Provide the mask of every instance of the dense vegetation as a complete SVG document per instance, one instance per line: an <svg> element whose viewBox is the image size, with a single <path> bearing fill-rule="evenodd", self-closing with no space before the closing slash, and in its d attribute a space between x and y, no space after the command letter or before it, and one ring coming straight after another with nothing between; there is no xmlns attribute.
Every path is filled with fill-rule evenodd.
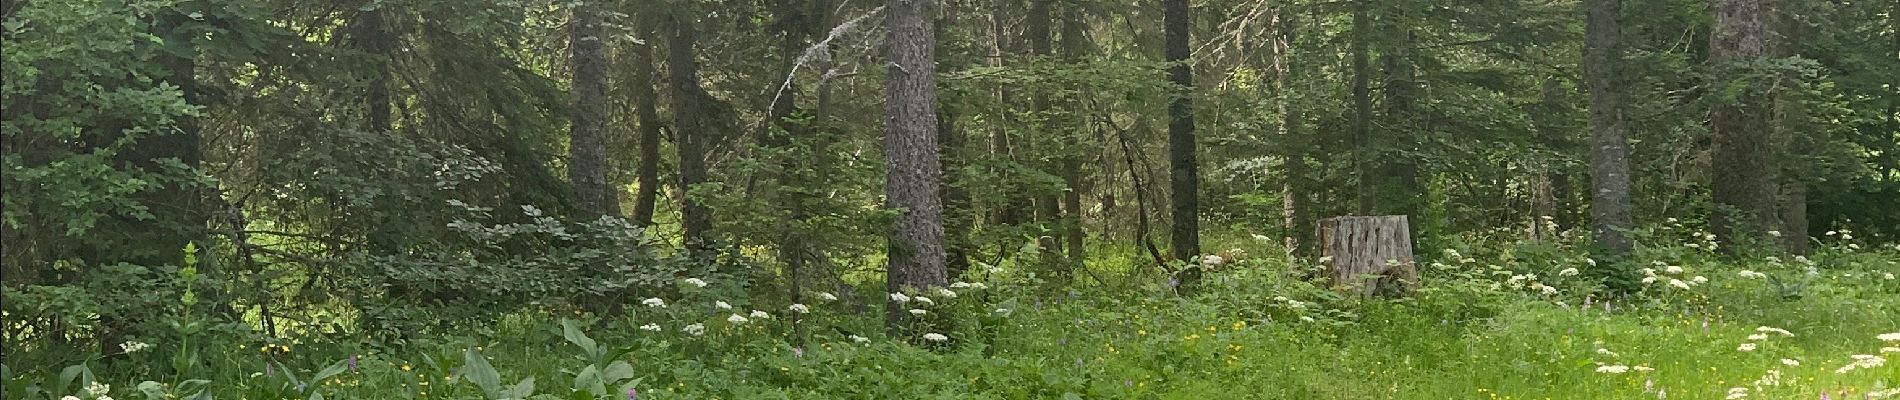
<svg viewBox="0 0 1900 400"><path fill-rule="evenodd" d="M1900 272L1900 3L1778 0L1476 0L995 0L731 0L474 1L4 0L1 96L0 396L8 399L213 398L1326 398L1844 398L1900 398ZM1416 256L1394 290L1373 296L1328 275L1338 262L1314 233L1322 219L1350 215L1405 215Z"/></svg>

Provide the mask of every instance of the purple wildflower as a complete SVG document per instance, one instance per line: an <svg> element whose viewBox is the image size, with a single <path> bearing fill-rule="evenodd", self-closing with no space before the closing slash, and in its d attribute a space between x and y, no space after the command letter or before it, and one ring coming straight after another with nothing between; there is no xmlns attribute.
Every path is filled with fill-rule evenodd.
<svg viewBox="0 0 1900 400"><path fill-rule="evenodd" d="M801 359L805 352L802 348L796 347L795 347L791 350L793 350L795 356L797 357L801 357Z"/></svg>
<svg viewBox="0 0 1900 400"><path fill-rule="evenodd" d="M267 377L274 377L274 366L267 362L266 365L266 370L265 372Z"/></svg>
<svg viewBox="0 0 1900 400"><path fill-rule="evenodd" d="M353 354L347 358L346 362L349 370L354 370L357 368L358 362L358 356Z"/></svg>
<svg viewBox="0 0 1900 400"><path fill-rule="evenodd" d="M628 400L637 400L638 396L637 388L629 387L626 393Z"/></svg>

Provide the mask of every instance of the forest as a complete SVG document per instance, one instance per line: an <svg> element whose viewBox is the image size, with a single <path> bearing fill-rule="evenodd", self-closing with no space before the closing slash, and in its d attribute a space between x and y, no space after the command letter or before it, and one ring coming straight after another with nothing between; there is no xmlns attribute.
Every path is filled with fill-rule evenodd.
<svg viewBox="0 0 1900 400"><path fill-rule="evenodd" d="M0 398L30 400L217 399L1900 399L1900 1L1815 0L0 0Z"/></svg>

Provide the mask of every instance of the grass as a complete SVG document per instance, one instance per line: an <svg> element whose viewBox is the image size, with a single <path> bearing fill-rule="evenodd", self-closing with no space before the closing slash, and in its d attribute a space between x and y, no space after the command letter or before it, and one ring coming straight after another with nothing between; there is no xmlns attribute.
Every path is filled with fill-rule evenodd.
<svg viewBox="0 0 1900 400"><path fill-rule="evenodd" d="M1061 398L1206 399L1656 399L1723 399L1740 387L1748 399L1891 398L1900 376L1900 342L1877 339L1900 330L1900 253L1825 248L1808 263L1797 260L1718 261L1691 248L1658 249L1643 253L1684 272L1657 270L1658 282L1604 304L1591 281L1554 272L1581 265L1581 255L1561 249L1541 259L1530 248L1496 245L1466 248L1467 255L1435 256L1419 291L1410 299L1369 301L1342 297L1298 278L1303 268L1278 259L1229 254L1234 260L1207 276L1202 294L1187 298L1166 293L1164 277L1125 266L1103 266L1108 281L1067 287L1038 284L1035 276L1007 265L985 277L990 289L969 289L928 308L949 342L908 342L882 334L875 308L883 293L857 293L874 307L860 315L848 302L815 302L805 320L808 341L794 349L784 304L769 297L734 299L738 310L767 309L775 317L730 324L727 311L709 307L718 291L688 292L665 309L636 307L626 315L602 317L548 311L506 315L481 330L416 337L402 346L374 346L344 333L291 338L288 352L260 351L256 340L233 339L193 352L201 366L185 376L201 379L216 398L490 398L531 378L537 398L625 398L626 388L638 389L641 399L888 398L1030 399ZM186 380L167 365L179 352L157 342L153 349L117 361L88 363L117 398L136 398L135 382L154 379L175 390ZM62 365L18 365L7 398L53 398L78 391L81 385L56 387L51 376ZM603 351L589 355L554 322L572 318ZM1880 366L1844 370L1858 354L1895 359ZM1665 281L1707 277L1689 290L1667 288ZM494 366L493 380L469 361L472 354ZM704 337L680 332L688 322L706 325ZM1774 280L1741 277L1743 270L1764 272ZM625 377L609 373L616 361L624 361ZM665 326L659 333L637 328L649 322ZM336 372L322 379L310 379L326 367ZM1246 240L1211 241L1240 248Z"/></svg>

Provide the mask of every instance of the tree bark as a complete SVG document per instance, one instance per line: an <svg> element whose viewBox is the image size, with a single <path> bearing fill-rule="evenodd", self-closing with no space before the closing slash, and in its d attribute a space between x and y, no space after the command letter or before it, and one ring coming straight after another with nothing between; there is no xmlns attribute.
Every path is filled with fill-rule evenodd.
<svg viewBox="0 0 1900 400"><path fill-rule="evenodd" d="M1413 258L1413 248L1406 215L1362 216L1329 218L1319 221L1316 238L1331 281L1335 288L1364 296L1405 294L1418 278Z"/></svg>
<svg viewBox="0 0 1900 400"><path fill-rule="evenodd" d="M1352 74L1351 78L1352 116L1350 122L1351 141L1353 148L1351 160L1355 186L1357 213L1362 214L1369 214L1373 212L1374 201L1367 184L1365 166L1371 162L1364 152L1369 144L1372 113L1369 83L1371 70L1370 65L1369 45L1371 29L1368 0L1356 0L1353 6L1351 39L1350 46Z"/></svg>
<svg viewBox="0 0 1900 400"><path fill-rule="evenodd" d="M1774 183L1776 172L1773 162L1766 96L1760 88L1750 87L1732 99L1719 99L1711 112L1711 133L1714 137L1711 189L1715 206L1710 227L1727 251L1735 251L1743 242L1764 237L1767 231L1778 229ZM1721 72L1716 79L1738 79L1746 64L1762 61L1765 49L1765 30L1761 0L1717 0L1713 5L1714 19L1710 40L1710 60Z"/></svg>
<svg viewBox="0 0 1900 400"><path fill-rule="evenodd" d="M1292 56L1297 31L1292 12L1283 7L1275 10L1270 18L1276 30L1270 45L1270 66L1274 74L1274 86L1277 111L1280 117L1277 135L1280 141L1286 174L1281 188L1282 200L1282 217L1284 226L1283 243L1289 254L1296 256L1306 256L1311 254L1311 241L1300 239L1312 229L1312 213L1307 208L1307 194L1304 182L1307 178L1306 139L1300 136L1298 127L1302 120L1302 110L1294 100L1292 94L1297 71Z"/></svg>
<svg viewBox="0 0 1900 400"><path fill-rule="evenodd" d="M1620 0L1587 0L1586 40L1583 65L1590 98L1591 158L1592 187L1591 206L1593 239L1597 257L1612 260L1623 260L1631 254L1633 243L1626 233L1633 226L1629 182L1629 150L1621 109L1621 87L1618 70L1621 63Z"/></svg>
<svg viewBox="0 0 1900 400"><path fill-rule="evenodd" d="M886 46L889 56L886 108L886 207L898 213L891 228L887 272L887 290L891 292L917 292L946 283L940 196L941 171L938 157L934 37L926 12L933 0L886 0L885 10L888 35ZM911 317L903 303L887 301L887 326L900 333Z"/></svg>
<svg viewBox="0 0 1900 400"><path fill-rule="evenodd" d="M605 93L607 85L607 61L599 3L577 3L571 10L569 46L571 51L572 89L575 97L569 136L568 178L575 194L577 209L589 216L611 215L619 215L617 191L610 187L607 180L606 141L605 137L607 117Z"/></svg>
<svg viewBox="0 0 1900 400"><path fill-rule="evenodd" d="M1166 59L1170 64L1169 71L1170 81L1176 86L1169 108L1169 149L1172 211L1171 254L1177 260L1192 261L1201 252L1198 231L1198 169L1194 119L1191 101L1193 89L1189 42L1189 8L1187 0L1163 0L1164 50ZM1191 268L1184 271L1179 278L1182 287L1191 288L1200 278L1200 270Z"/></svg>
<svg viewBox="0 0 1900 400"><path fill-rule="evenodd" d="M370 67L368 87L365 94L366 127L369 131L388 135L392 129L391 94L391 58L395 40L389 32L385 18L384 6L378 5L375 9L363 11L352 20L351 35L353 47L371 56L373 60Z"/></svg>
<svg viewBox="0 0 1900 400"><path fill-rule="evenodd" d="M712 223L710 212L691 195L692 189L707 179L704 147L712 133L708 113L712 111L711 96L700 85L698 79L698 65L694 48L697 37L692 16L687 12L675 12L672 16L672 28L668 48L668 70L673 92L673 108L675 123L675 139L679 181L683 236L688 247L695 250L708 250L713 247L711 231Z"/></svg>
<svg viewBox="0 0 1900 400"><path fill-rule="evenodd" d="M1085 238L1081 197L1085 190L1082 166L1083 160L1081 153L1085 139L1081 133L1082 127L1087 125L1082 117L1087 114L1083 108L1085 103L1074 97L1067 100L1069 111L1063 125L1063 131L1068 139L1063 141L1060 172L1065 188L1062 197L1063 216L1060 222L1065 240L1069 268L1082 268L1086 259ZM1079 6L1071 4L1064 9L1061 27L1063 56L1068 63L1079 64L1085 61L1090 47L1085 36L1086 19Z"/></svg>
<svg viewBox="0 0 1900 400"><path fill-rule="evenodd" d="M641 38L649 41L629 49L631 69L629 82L634 111L638 121L638 157L636 171L636 193L631 217L634 223L644 227L652 227L656 200L660 187L659 170L661 133L663 122L659 115L656 88L654 47L657 40L658 30L654 28L659 19L646 16L642 19Z"/></svg>

